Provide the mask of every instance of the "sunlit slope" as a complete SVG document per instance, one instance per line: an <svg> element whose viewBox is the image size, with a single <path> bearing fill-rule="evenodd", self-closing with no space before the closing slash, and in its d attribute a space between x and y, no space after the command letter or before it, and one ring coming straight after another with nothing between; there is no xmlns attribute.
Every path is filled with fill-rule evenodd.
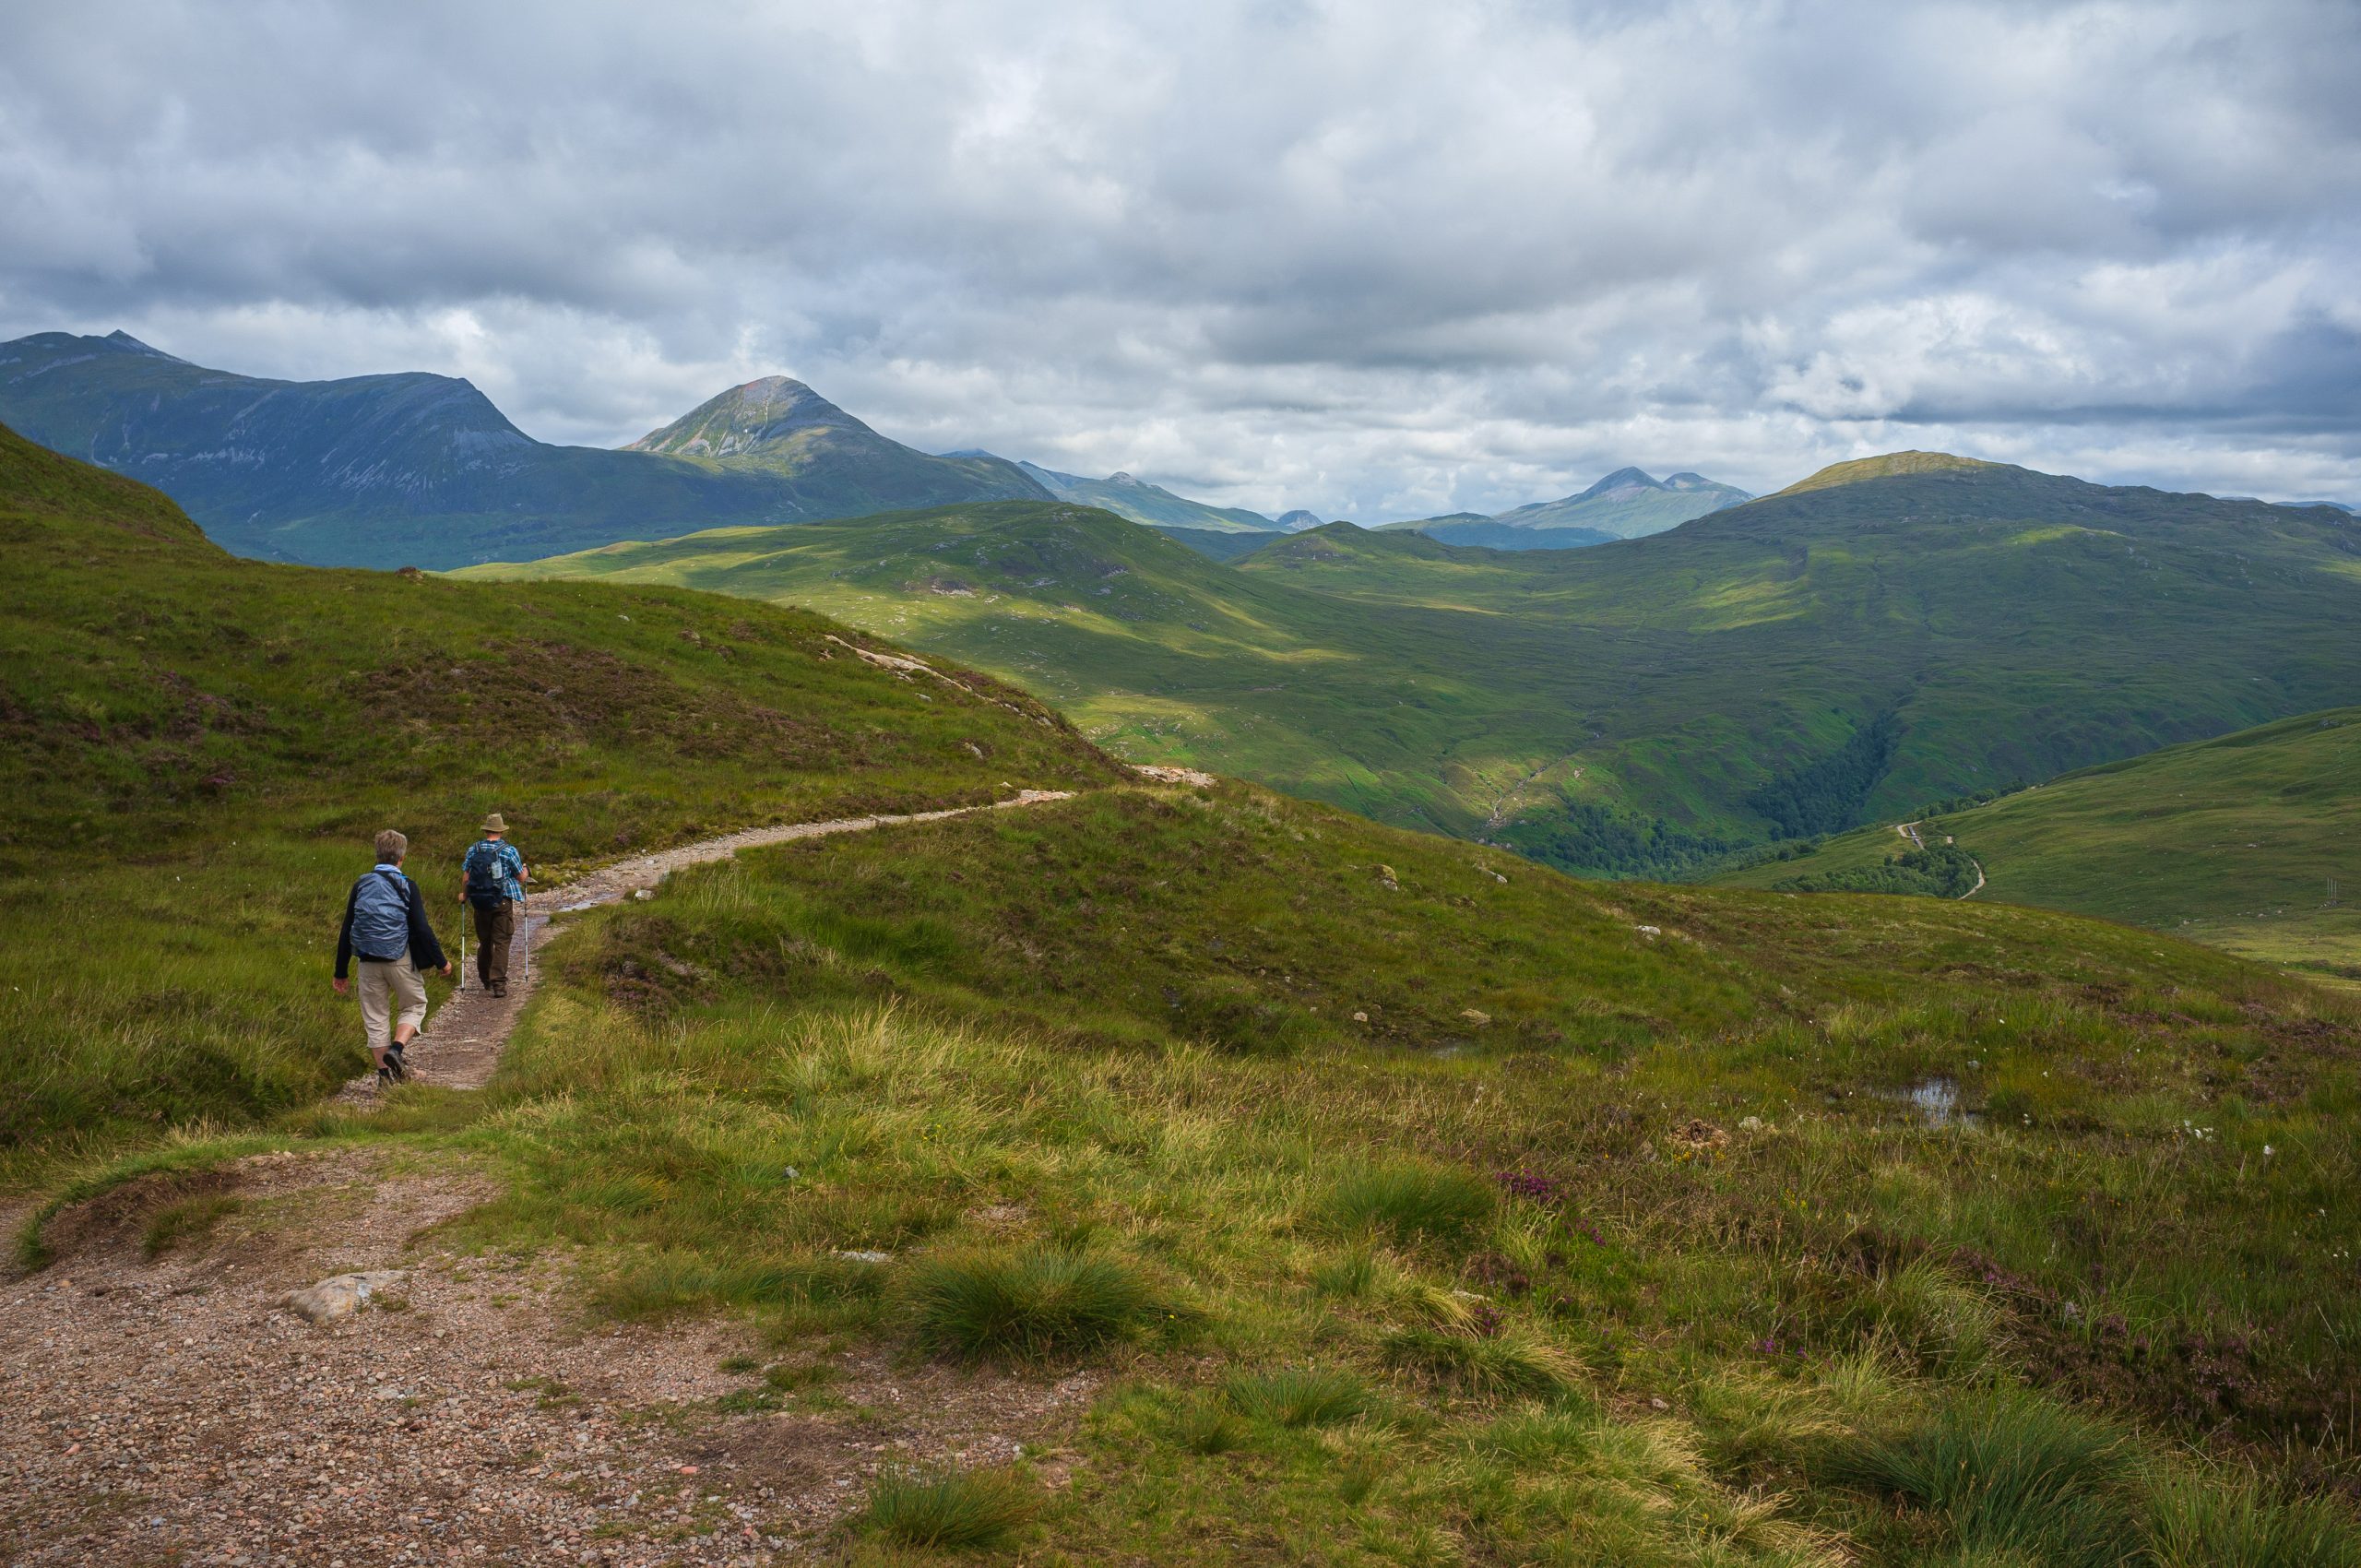
<svg viewBox="0 0 2361 1568"><path fill-rule="evenodd" d="M1953 838L1983 866L1988 883L1979 898L2037 904L2165 930L2259 958L2329 968L2361 977L2361 707L2300 717L2084 771L1966 811L1934 816L1919 826L1922 837ZM1832 840L1813 855L1749 868L1714 879L1726 885L1768 886L1880 862L1907 847L1891 826L1878 825Z"/></svg>
<svg viewBox="0 0 2361 1568"><path fill-rule="evenodd" d="M1007 503L865 518L850 524L727 530L462 574L602 577L670 584L809 606L918 647L943 652L1016 681L1069 714L1095 739L1140 762L1191 762L1236 772L1397 822L1465 833L1479 828L1500 785L1530 770L1528 758L1567 751L1579 734L1581 690L1564 655L1580 633L1545 635L1516 619L1433 606L1370 610L1275 580L1243 576L1159 533L1092 508ZM1597 638L1580 664L1611 657L1609 641Z"/></svg>
<svg viewBox="0 0 2361 1568"><path fill-rule="evenodd" d="M1717 734L1742 744L1766 786L1721 805L1722 821L1753 807L1794 830L1822 831L1936 798L2057 773L2354 698L2361 674L2361 527L2343 513L2102 486L1995 465L1932 466L1932 455L1905 455L1900 473L1856 464L1850 476L1720 512L1653 538L1561 554L1487 552L1335 528L1276 543L1240 561L1239 570L1375 606L1453 605L1548 627L1582 627L1598 636L1670 638L1678 652L1659 664L1622 667L1589 683L1605 734L1583 752L1643 802L1676 802Z"/></svg>
<svg viewBox="0 0 2361 1568"><path fill-rule="evenodd" d="M354 1068L359 1028L325 985L342 894L383 826L406 830L440 919L456 888L449 868L484 811L502 809L543 873L743 825L991 800L1016 786L1074 786L1113 778L1115 767L1037 703L978 676L918 687L827 639L848 630L809 614L667 590L587 585L471 585L426 576L270 565L227 555L161 493L0 432L0 1155L77 1130L248 1114L316 1095Z"/></svg>
<svg viewBox="0 0 2361 1568"><path fill-rule="evenodd" d="M947 508L806 529L726 530L487 571L662 581L813 606L1019 680L1134 759L1195 762L1406 824L1499 839L1551 863L1589 872L1667 874L1767 838L1840 831L1920 802L2057 773L2353 699L2355 675L2342 648L2361 645L2361 523L2345 514L2099 487L2010 468L1906 455L1644 539L1565 552L1495 552L1337 524L1275 540L1227 568L1101 512L1032 504Z"/></svg>

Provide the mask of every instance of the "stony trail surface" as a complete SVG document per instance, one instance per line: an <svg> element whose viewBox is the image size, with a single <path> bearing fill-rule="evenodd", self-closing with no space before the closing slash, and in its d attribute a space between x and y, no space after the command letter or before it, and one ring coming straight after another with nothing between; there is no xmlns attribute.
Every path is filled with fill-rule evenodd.
<svg viewBox="0 0 2361 1568"><path fill-rule="evenodd" d="M718 1400L765 1391L759 1372L724 1371L725 1360L762 1350L735 1323L712 1319L660 1329L585 1324L571 1301L570 1259L467 1255L437 1245L434 1228L495 1194L496 1183L462 1169L394 1169L350 1152L255 1156L194 1179L145 1179L59 1218L57 1264L0 1290L0 1562L53 1565L601 1564L615 1568L793 1562L820 1550L881 1467L898 1463L982 1464L1032 1455L1053 1484L1061 1467L1055 1443L1097 1388L1087 1372L1050 1384L856 1352L830 1358L825 1406L730 1411ZM353 1316L314 1327L284 1307L286 1295L332 1275L364 1269L401 1270L399 1291ZM140 1234L159 1206L196 1194L236 1198L240 1206L209 1238L147 1258Z"/></svg>
<svg viewBox="0 0 2361 1568"><path fill-rule="evenodd" d="M659 1565L770 1564L826 1554L878 1470L896 1464L1001 1464L1025 1453L1052 1487L1066 1472L1059 1443L1097 1388L1089 1372L1053 1382L902 1361L879 1349L767 1355L738 1323L715 1318L657 1328L594 1324L581 1314L571 1256L474 1253L447 1242L445 1226L500 1193L494 1175L444 1154L345 1149L253 1156L213 1170L144 1177L59 1213L45 1233L55 1262L0 1288L0 1561L12 1564L407 1565L432 1563ZM536 954L557 917L649 890L671 871L765 845L1062 800L1062 792L1028 790L994 805L749 829L614 864L537 897L516 935L505 999L470 988L438 1011L410 1054L421 1081L481 1088L534 984ZM289 1297L332 1277L367 1270L398 1274L358 1313L314 1325L288 1307ZM157 1216L190 1205L216 1205L215 1222L150 1254ZM758 1361L819 1367L813 1393L770 1389ZM373 1079L339 1097L374 1101Z"/></svg>
<svg viewBox="0 0 2361 1568"><path fill-rule="evenodd" d="M984 805L912 814L860 816L742 830L612 863L564 885L533 894L513 936L506 994L497 998L479 987L470 969L464 988L436 1010L405 1055L411 1077L420 1082L463 1089L480 1089L490 1080L500 1053L537 981L537 951L555 933L554 918L624 899L653 888L675 869L731 858L740 849L1045 803L1071 798L1071 791L1025 790L1009 800ZM338 1098L349 1102L371 1102L376 1098L374 1074L350 1082ZM463 908L452 904L445 911L466 920Z"/></svg>

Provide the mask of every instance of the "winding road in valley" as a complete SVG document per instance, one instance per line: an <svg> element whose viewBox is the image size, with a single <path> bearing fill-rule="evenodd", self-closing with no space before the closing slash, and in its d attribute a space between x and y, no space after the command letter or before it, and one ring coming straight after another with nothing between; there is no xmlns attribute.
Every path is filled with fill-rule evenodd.
<svg viewBox="0 0 2361 1568"><path fill-rule="evenodd" d="M1919 849L1924 850L1927 847L1919 832L1919 824L1914 821L1896 825L1896 833ZM1971 863L1975 867L1975 882L1972 887L1956 897L1962 900L1971 897L1983 889L1987 882L1984 869L1978 860L1971 856Z"/></svg>

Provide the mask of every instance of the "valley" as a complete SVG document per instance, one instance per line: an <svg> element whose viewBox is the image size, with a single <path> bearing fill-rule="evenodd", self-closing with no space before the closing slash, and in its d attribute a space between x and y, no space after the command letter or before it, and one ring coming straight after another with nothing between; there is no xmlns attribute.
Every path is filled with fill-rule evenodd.
<svg viewBox="0 0 2361 1568"><path fill-rule="evenodd" d="M2263 961L2361 979L2361 708L2305 715L2070 774L1984 804L1930 813L1916 827L1925 842L1955 842L1989 877L1985 897L2065 909L2156 929ZM1771 861L1716 875L1718 885L1802 888L1860 885L1903 849L1889 828L1873 826L1839 837L1796 859Z"/></svg>
<svg viewBox="0 0 2361 1568"><path fill-rule="evenodd" d="M1843 831L1935 799L2085 767L2350 698L2352 671L2342 648L2361 634L2361 534L2347 513L2118 488L1925 453L1841 468L1657 535L1575 551L1495 552L1335 524L1275 540L1219 564L1099 512L1016 504L884 517L816 529L720 531L481 570L475 576L664 582L813 607L1026 684L1122 756L1216 767L1390 822L1497 840L1545 862L1589 874L1687 875L1749 844ZM1493 818L1513 787L1522 802L1507 821Z"/></svg>

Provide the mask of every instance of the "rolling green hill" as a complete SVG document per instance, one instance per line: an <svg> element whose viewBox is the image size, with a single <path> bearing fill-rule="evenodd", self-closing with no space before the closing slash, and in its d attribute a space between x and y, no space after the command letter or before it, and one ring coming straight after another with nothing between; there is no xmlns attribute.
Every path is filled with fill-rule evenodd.
<svg viewBox="0 0 2361 1568"><path fill-rule="evenodd" d="M1928 844L1949 839L1979 865L1987 881L1980 898L2051 907L2163 930L2266 961L2321 968L2361 979L2361 708L2350 707L2293 719L2078 772L1970 809L1928 814L1916 829ZM1812 854L1726 873L1712 880L1728 885L1817 887L1859 880L1911 849L1891 825L1878 825L1831 840Z"/></svg>
<svg viewBox="0 0 2361 1568"><path fill-rule="evenodd" d="M2361 636L2361 525L2344 513L2098 485L2005 466L1907 456L1844 470L1649 538L1567 552L1494 552L1336 524L1274 540L1224 569L1097 513L1023 505L913 514L814 531L728 531L486 571L674 582L814 607L1003 674L1062 706L1103 742L1137 760L1198 763L1400 823L1501 841L1551 863L1595 873L1674 873L1750 842L1840 831L1927 801L2062 772L2352 699Z"/></svg>
<svg viewBox="0 0 2361 1568"><path fill-rule="evenodd" d="M543 872L751 824L993 799L1018 786L1104 781L1114 766L1031 700L971 676L972 697L919 691L825 641L834 624L797 612L673 592L583 585L484 587L428 576L286 567L230 557L160 494L0 431L0 1159L62 1135L195 1116L248 1114L315 1098L353 1070L358 1032L324 984L342 893L379 826L401 826L434 898L452 897L445 866L485 810L503 809Z"/></svg>
<svg viewBox="0 0 2361 1568"><path fill-rule="evenodd" d="M216 541L237 553L314 564L442 567L742 521L784 522L967 500L1045 495L1034 482L998 458L937 458L889 441L798 384L778 377L731 390L624 452L548 445L528 438L467 381L417 373L304 383L265 380L195 366L118 333L101 338L43 333L0 345L0 419L37 443L149 482L174 497Z"/></svg>

